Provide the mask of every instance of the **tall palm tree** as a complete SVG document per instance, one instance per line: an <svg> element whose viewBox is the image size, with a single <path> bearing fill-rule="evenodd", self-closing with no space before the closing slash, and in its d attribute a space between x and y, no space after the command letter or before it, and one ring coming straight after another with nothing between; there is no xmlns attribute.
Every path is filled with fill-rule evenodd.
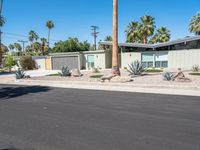
<svg viewBox="0 0 200 150"><path fill-rule="evenodd" d="M47 40L48 39L44 38L39 39L41 40L42 52L43 56L45 53L45 48L47 41Z"/></svg>
<svg viewBox="0 0 200 150"><path fill-rule="evenodd" d="M1 14L0 12L0 33L1 31L2 26L3 27L5 23L5 19ZM2 49L0 45L0 66L2 65L2 56L3 52L2 54ZM1 32L0 34L0 43L1 45ZM2 2L1 1L1 3L2 3Z"/></svg>
<svg viewBox="0 0 200 150"><path fill-rule="evenodd" d="M200 13L199 13L195 16L193 16L190 22L189 27L189 31L193 33L195 33L195 35L200 35Z"/></svg>
<svg viewBox="0 0 200 150"><path fill-rule="evenodd" d="M18 43L14 43L14 45L18 52L18 56L22 55L22 46Z"/></svg>
<svg viewBox="0 0 200 150"><path fill-rule="evenodd" d="M130 24L128 25L126 30L125 30L127 42L136 43L141 43L141 38L139 32L140 34L139 30L140 31L141 24L138 22L130 22L132 23L128 23Z"/></svg>
<svg viewBox="0 0 200 150"><path fill-rule="evenodd" d="M158 28L155 34L150 41L150 43L159 43L168 42L170 39L171 35L169 30L165 27L160 27L162 28Z"/></svg>
<svg viewBox="0 0 200 150"><path fill-rule="evenodd" d="M115 75L120 75L119 63L118 52L118 0L113 0L113 43L112 58L112 73Z"/></svg>
<svg viewBox="0 0 200 150"><path fill-rule="evenodd" d="M143 41L143 44L147 44L148 37L152 36L154 33L155 27L156 29L155 22L155 18L151 16L147 15L146 15L142 17L141 18L141 22L140 33L142 37Z"/></svg>
<svg viewBox="0 0 200 150"><path fill-rule="evenodd" d="M54 25L55 26L53 21L49 20L48 22L47 20L46 26L48 29L48 46L49 48L50 38L50 32L53 27L54 29Z"/></svg>

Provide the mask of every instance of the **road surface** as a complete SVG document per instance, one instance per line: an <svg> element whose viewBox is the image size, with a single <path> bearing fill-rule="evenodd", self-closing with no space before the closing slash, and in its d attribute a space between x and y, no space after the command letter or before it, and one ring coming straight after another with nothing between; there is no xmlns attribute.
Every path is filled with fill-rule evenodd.
<svg viewBox="0 0 200 150"><path fill-rule="evenodd" d="M14 150L14 148L18 150L200 150L200 97L175 96L163 95L147 94L101 91L80 90L42 87L35 86L29 87L24 86L0 85L0 150Z"/></svg>

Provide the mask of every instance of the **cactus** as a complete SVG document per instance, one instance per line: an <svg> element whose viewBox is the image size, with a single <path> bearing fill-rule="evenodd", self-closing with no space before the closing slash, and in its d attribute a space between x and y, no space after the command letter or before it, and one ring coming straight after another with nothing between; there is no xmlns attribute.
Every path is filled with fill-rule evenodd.
<svg viewBox="0 0 200 150"><path fill-rule="evenodd" d="M130 64L129 67L128 71L130 74L131 75L143 75L141 74L145 71L143 66L141 62L137 61L135 61L135 62Z"/></svg>
<svg viewBox="0 0 200 150"><path fill-rule="evenodd" d="M58 74L63 77L71 76L71 74L70 70L68 66L64 67L62 67L61 73Z"/></svg>
<svg viewBox="0 0 200 150"><path fill-rule="evenodd" d="M173 79L173 74L169 72L166 72L161 75L163 75L163 79L167 81L172 81Z"/></svg>
<svg viewBox="0 0 200 150"><path fill-rule="evenodd" d="M26 78L25 74L23 70L19 68L16 72L15 75L16 75L16 79L21 79Z"/></svg>

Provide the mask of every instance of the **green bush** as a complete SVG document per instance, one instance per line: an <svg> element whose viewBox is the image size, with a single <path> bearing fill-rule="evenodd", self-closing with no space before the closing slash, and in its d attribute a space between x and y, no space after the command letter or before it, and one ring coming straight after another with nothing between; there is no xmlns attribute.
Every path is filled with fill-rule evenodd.
<svg viewBox="0 0 200 150"><path fill-rule="evenodd" d="M190 75L199 76L200 76L200 72L196 72L194 73L190 73Z"/></svg>
<svg viewBox="0 0 200 150"><path fill-rule="evenodd" d="M17 66L17 60L15 60L13 56L9 54L8 54L5 59L4 62L5 69L6 67L9 71L10 73L13 66L14 67L16 64Z"/></svg>
<svg viewBox="0 0 200 150"><path fill-rule="evenodd" d="M31 56L22 56L20 60L20 64L23 70L31 70L36 69L36 65L34 60L33 60Z"/></svg>

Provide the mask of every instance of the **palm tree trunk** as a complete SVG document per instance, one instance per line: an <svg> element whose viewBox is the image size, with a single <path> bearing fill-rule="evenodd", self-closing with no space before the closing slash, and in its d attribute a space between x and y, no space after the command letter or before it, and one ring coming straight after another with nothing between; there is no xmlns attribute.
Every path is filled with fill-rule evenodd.
<svg viewBox="0 0 200 150"><path fill-rule="evenodd" d="M49 28L48 35L48 47L49 49L50 41L50 30Z"/></svg>
<svg viewBox="0 0 200 150"><path fill-rule="evenodd" d="M112 74L116 75L120 75L119 65L118 50L118 0L113 0L113 43L112 58Z"/></svg>

